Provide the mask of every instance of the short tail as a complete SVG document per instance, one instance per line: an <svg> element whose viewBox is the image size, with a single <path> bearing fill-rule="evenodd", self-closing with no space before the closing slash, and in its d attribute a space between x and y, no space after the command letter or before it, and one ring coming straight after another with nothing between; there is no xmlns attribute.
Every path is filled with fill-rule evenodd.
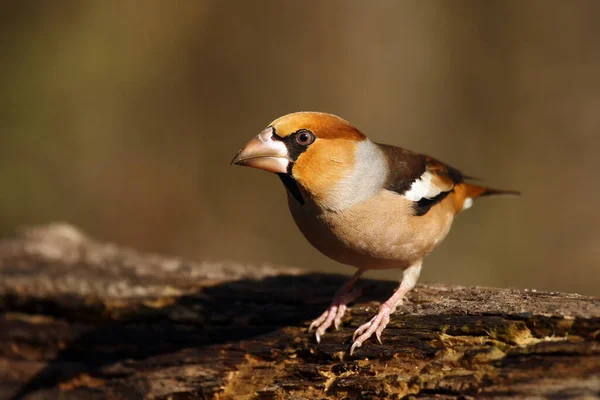
<svg viewBox="0 0 600 400"><path fill-rule="evenodd" d="M471 207L474 199L486 196L518 196L522 194L518 191L512 190L505 190L495 189L466 183L462 183L455 186L454 189L455 208L457 213Z"/></svg>

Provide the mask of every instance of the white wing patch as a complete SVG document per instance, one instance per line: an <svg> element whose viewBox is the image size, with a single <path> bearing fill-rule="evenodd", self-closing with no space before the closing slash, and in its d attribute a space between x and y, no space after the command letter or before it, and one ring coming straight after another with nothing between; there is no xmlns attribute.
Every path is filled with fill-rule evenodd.
<svg viewBox="0 0 600 400"><path fill-rule="evenodd" d="M428 170L422 174L420 178L413 182L410 189L403 194L408 200L412 201L417 202L424 198L431 199L440 194L443 190L432 182L433 176Z"/></svg>

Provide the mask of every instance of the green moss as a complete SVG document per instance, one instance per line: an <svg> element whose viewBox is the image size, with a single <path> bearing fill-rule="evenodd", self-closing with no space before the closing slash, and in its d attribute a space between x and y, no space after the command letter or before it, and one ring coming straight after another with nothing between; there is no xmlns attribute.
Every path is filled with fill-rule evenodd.
<svg viewBox="0 0 600 400"><path fill-rule="evenodd" d="M531 332L523 321L508 321L506 325L493 327L487 330L488 336L493 339L506 343L513 345L517 345L530 338L531 336Z"/></svg>
<svg viewBox="0 0 600 400"><path fill-rule="evenodd" d="M438 326L438 331L444 334L451 328L451 326L446 324L447 325L441 325L439 328Z"/></svg>

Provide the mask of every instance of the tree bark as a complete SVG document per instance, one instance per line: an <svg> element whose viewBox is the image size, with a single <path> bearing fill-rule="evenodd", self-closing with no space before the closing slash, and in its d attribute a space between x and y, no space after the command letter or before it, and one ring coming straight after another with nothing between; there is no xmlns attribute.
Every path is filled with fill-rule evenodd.
<svg viewBox="0 0 600 400"><path fill-rule="evenodd" d="M408 301L393 316L383 335L383 346L370 339L351 357L348 352L353 331L377 312L377 306L393 292L398 283L362 279L363 295L349 310L339 331L328 331L319 345L307 331L308 323L322 312L346 277L275 266L257 266L211 262L195 263L171 257L143 253L92 240L70 225L56 224L44 227L24 229L15 236L0 241L0 399L105 399L180 399L195 398L240 399L388 398L543 397L563 398L600 396L600 299L572 294L443 285L419 285L409 295Z"/></svg>

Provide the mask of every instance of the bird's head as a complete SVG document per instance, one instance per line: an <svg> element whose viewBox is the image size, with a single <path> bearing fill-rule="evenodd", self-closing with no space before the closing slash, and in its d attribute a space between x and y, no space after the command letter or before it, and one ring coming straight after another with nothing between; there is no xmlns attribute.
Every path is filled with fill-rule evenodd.
<svg viewBox="0 0 600 400"><path fill-rule="evenodd" d="M278 118L252 140L234 157L232 164L253 167L276 173L280 176L290 192L296 199L302 202L300 191L292 186L298 184L314 201L330 208L337 208L338 202L347 203L353 198L361 197L356 192L356 181L372 170L373 158L377 158L379 154L373 143L368 140L365 135L347 121L334 115L316 112L297 112Z"/></svg>

